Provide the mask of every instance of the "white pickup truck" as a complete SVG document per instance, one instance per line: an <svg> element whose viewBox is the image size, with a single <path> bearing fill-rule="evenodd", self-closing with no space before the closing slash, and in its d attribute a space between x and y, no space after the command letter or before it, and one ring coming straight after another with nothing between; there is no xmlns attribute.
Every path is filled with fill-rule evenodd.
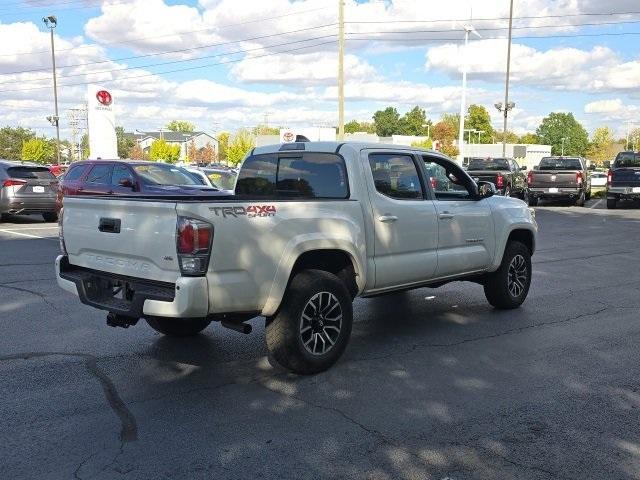
<svg viewBox="0 0 640 480"><path fill-rule="evenodd" d="M531 256L535 249L537 226L533 212L521 200L496 196L492 183L474 182L458 165L439 153L407 147L357 143L313 142L257 147L244 160L233 196L210 198L167 197L66 197L60 223L61 254L56 261L58 286L78 296L83 303L108 311L107 324L126 327L143 318L156 330L166 335L196 335L213 321L246 334L252 330L246 321L257 316L266 317L266 340L270 353L282 366L300 374L316 373L330 367L345 350L352 329L352 299L423 287L435 287L461 279L482 284L489 304L502 309L517 308L526 298L532 277Z"/></svg>

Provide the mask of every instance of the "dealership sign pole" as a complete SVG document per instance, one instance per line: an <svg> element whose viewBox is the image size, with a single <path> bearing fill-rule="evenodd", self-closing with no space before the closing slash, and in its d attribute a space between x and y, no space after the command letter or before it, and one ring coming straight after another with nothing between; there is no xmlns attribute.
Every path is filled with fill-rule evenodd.
<svg viewBox="0 0 640 480"><path fill-rule="evenodd" d="M114 159L118 158L117 147L117 141L115 129L115 117L113 109L113 97L110 91L99 86L93 85L89 85L87 91L88 113L88 127L90 134L89 139L90 159Z"/></svg>

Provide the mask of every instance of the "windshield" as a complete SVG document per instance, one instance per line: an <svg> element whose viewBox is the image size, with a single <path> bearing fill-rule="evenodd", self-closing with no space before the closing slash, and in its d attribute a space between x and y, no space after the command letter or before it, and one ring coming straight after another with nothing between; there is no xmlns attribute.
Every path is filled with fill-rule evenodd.
<svg viewBox="0 0 640 480"><path fill-rule="evenodd" d="M166 164L152 164L132 165L135 171L145 184L156 185L196 185L200 184L184 170L181 168Z"/></svg>
<svg viewBox="0 0 640 480"><path fill-rule="evenodd" d="M539 170L581 170L582 166L580 160L577 158L549 157L544 157L540 162L539 166Z"/></svg>
<svg viewBox="0 0 640 480"><path fill-rule="evenodd" d="M7 169L7 173L11 178L26 179L55 179L56 177L52 174L48 168L42 167L19 166L17 167L12 167Z"/></svg>
<svg viewBox="0 0 640 480"><path fill-rule="evenodd" d="M234 190L236 176L235 173L217 170L209 169L203 169L203 170L213 185L214 187L225 190Z"/></svg>
<svg viewBox="0 0 640 480"><path fill-rule="evenodd" d="M626 168L624 167L640 168L640 153L628 152L622 152L618 154L614 163L614 168Z"/></svg>
<svg viewBox="0 0 640 480"><path fill-rule="evenodd" d="M503 158L488 158L484 159L480 158L471 158L468 165L467 169L468 171L481 170L509 170L509 166L507 160Z"/></svg>

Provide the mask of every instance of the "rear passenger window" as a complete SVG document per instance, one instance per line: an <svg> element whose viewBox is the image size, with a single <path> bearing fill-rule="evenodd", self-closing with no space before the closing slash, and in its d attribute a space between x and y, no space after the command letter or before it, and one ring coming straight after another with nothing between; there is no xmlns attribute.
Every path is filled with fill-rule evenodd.
<svg viewBox="0 0 640 480"><path fill-rule="evenodd" d="M87 178L87 183L102 184L111 184L111 177L112 165L106 164L98 164L93 167L89 174Z"/></svg>
<svg viewBox="0 0 640 480"><path fill-rule="evenodd" d="M308 152L298 156L258 155L248 158L243 164L236 187L236 195L267 196L277 198L286 198L309 199L317 198L332 199L347 199L349 194L346 171L343 159L335 154Z"/></svg>
<svg viewBox="0 0 640 480"><path fill-rule="evenodd" d="M111 178L111 184L115 186L120 185L120 182L124 179L128 179L133 183L134 179L133 175L130 169L125 165L114 165L113 172Z"/></svg>
<svg viewBox="0 0 640 480"><path fill-rule="evenodd" d="M369 162L376 190L382 194L391 198L403 200L418 199L423 199L423 194L416 166L411 155L385 154L369 154Z"/></svg>
<svg viewBox="0 0 640 480"><path fill-rule="evenodd" d="M63 179L67 181L75 181L81 178L86 169L86 165L79 165L81 166L76 166L72 168L64 175Z"/></svg>

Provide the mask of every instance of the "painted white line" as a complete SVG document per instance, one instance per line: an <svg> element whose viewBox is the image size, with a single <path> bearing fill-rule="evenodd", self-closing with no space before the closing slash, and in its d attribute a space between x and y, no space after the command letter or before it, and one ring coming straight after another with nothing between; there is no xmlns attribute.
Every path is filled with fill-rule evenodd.
<svg viewBox="0 0 640 480"><path fill-rule="evenodd" d="M58 225L57 224L54 226L48 226L30 227L18 228L18 226L14 226L7 229L7 230L11 230L13 231L18 230L22 231L23 230L41 230L54 229L58 229Z"/></svg>
<svg viewBox="0 0 640 480"><path fill-rule="evenodd" d="M591 209L595 208L603 202L603 199L601 199L596 202L596 203L589 207Z"/></svg>
<svg viewBox="0 0 640 480"><path fill-rule="evenodd" d="M57 238L48 237L44 237L28 234L13 231L9 230L0 229L0 233L5 233L32 238L49 240L58 242Z"/></svg>

